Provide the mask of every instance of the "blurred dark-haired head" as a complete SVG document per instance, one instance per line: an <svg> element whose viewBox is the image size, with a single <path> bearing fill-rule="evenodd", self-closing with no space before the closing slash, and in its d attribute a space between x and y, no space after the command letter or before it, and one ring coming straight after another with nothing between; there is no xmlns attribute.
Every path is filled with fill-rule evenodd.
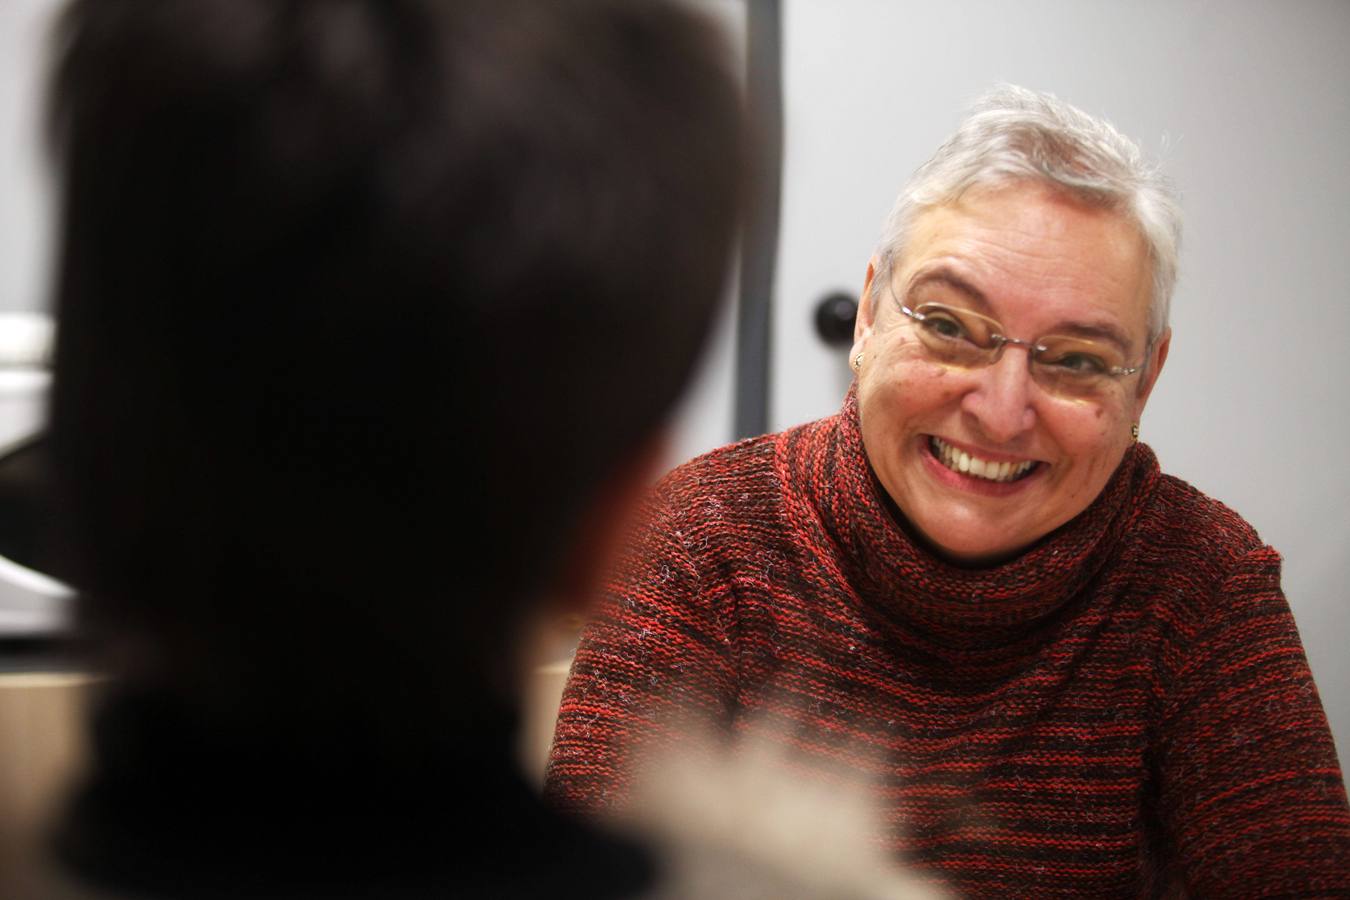
<svg viewBox="0 0 1350 900"><path fill-rule="evenodd" d="M547 592L608 482L657 432L694 363L724 281L740 198L739 98L715 33L672 4L629 0L459 0L76 0L63 21L50 120L63 197L58 278L59 332L52 420L53 461L71 513L82 621L116 675L247 716L267 715L269 687L285 677L293 728L338 715L400 716L388 687L431 716L440 703L451 718L501 689L494 673L522 611ZM313 699L296 710L295 689Z"/></svg>

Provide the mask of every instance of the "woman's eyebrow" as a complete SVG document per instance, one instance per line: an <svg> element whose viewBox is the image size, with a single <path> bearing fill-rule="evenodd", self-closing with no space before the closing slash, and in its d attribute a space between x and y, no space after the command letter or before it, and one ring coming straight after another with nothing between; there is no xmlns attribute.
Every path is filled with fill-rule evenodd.
<svg viewBox="0 0 1350 900"><path fill-rule="evenodd" d="M1067 336L1093 338L1110 342L1115 344L1123 351L1128 351L1131 346L1131 341L1125 333L1115 325L1105 322L1095 322L1089 323L1067 321L1057 324L1048 334L1063 334Z"/></svg>
<svg viewBox="0 0 1350 900"><path fill-rule="evenodd" d="M953 289L978 306L980 311L994 318L992 306L983 292L959 273L946 265L916 272L905 289L906 301L915 292L929 285L937 284ZM1053 334L1099 339L1114 343L1123 351L1131 349L1132 341L1123 329L1111 322L1099 320L1088 322L1065 320L1058 323L1037 337Z"/></svg>
<svg viewBox="0 0 1350 900"><path fill-rule="evenodd" d="M924 287L936 283L945 285L957 291L988 311L990 310L990 305L984 293L956 272L948 267L941 266L926 270L921 270L912 277L905 291L906 297Z"/></svg>

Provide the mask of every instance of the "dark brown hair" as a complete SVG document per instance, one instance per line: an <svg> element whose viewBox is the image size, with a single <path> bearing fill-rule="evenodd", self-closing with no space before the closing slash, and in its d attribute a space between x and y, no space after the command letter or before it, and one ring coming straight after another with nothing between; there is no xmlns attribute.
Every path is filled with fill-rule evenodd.
<svg viewBox="0 0 1350 900"><path fill-rule="evenodd" d="M279 677L316 700L312 714L391 715L388 684L433 685L408 703L462 706L504 649L520 609L537 596L569 549L569 529L609 475L661 424L694 363L723 285L741 196L740 100L725 50L706 25L672 3L628 0L78 0L63 20L50 126L63 194L57 288L59 332L51 429L55 467L72 515L73 577L82 593L81 621L121 674L219 698L222 709L260 702Z"/></svg>

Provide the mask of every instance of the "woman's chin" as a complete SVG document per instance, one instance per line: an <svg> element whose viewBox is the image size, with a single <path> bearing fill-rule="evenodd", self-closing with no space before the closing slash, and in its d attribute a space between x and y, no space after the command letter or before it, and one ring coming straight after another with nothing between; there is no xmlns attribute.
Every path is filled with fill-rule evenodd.
<svg viewBox="0 0 1350 900"><path fill-rule="evenodd" d="M955 535L944 534L937 538L926 536L932 549L937 555L960 567L981 568L999 565L1017 557L1036 541L1012 544L1008 543L1005 535L999 540L969 534Z"/></svg>

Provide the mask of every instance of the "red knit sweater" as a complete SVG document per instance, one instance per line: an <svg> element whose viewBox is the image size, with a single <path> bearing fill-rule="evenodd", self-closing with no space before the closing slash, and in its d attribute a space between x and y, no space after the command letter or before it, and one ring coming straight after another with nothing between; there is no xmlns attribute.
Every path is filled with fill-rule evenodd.
<svg viewBox="0 0 1350 900"><path fill-rule="evenodd" d="M787 736L805 767L835 773L842 766L873 782L886 814L887 840L902 860L967 896L1155 896L1183 886L1194 896L1350 896L1350 812L1329 729L1279 582L1279 558L1238 515L1175 478L1161 475L1151 450L1137 444L1092 507L1023 555L994 569L960 569L933 556L909 537L864 459L852 396L840 416L724 448L681 467L666 480L636 568L618 584L582 640L564 696L546 783L546 794L561 807L585 811L623 803L634 746L677 740L673 708L739 734L769 729Z"/></svg>

